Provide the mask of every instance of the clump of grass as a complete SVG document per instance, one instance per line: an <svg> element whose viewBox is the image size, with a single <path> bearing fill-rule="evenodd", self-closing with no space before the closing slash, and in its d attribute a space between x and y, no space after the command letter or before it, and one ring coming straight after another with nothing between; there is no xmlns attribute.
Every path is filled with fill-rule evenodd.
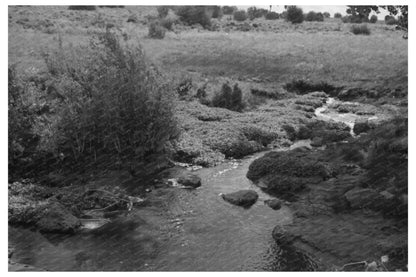
<svg viewBox="0 0 416 277"><path fill-rule="evenodd" d="M366 24L355 24L351 26L351 32L356 35L370 35L371 31L370 30Z"/></svg>
<svg viewBox="0 0 416 277"><path fill-rule="evenodd" d="M68 9L71 10L82 10L91 11L96 10L96 6L82 5L78 5L80 6L69 6Z"/></svg>
<svg viewBox="0 0 416 277"><path fill-rule="evenodd" d="M162 26L166 29L170 31L174 30L173 29L173 25L175 22L175 20L174 19L165 17L166 18L161 19L160 22L161 26Z"/></svg>
<svg viewBox="0 0 416 277"><path fill-rule="evenodd" d="M233 19L237 21L241 21L240 22L244 21L248 18L247 14L245 10L238 10L233 13Z"/></svg>
<svg viewBox="0 0 416 277"><path fill-rule="evenodd" d="M165 36L166 30L161 24L159 21L155 21L151 22L148 28L148 37L158 39L163 39Z"/></svg>

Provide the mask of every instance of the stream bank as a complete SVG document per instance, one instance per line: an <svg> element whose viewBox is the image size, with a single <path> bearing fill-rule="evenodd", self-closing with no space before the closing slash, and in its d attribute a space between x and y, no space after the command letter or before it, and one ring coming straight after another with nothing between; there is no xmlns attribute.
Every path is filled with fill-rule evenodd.
<svg viewBox="0 0 416 277"><path fill-rule="evenodd" d="M129 212L118 214L108 223L94 230L67 235L63 234L45 234L38 231L9 226L9 243L15 247L13 261L50 270L86 270L202 271L274 270L278 271L321 270L334 270L349 262L355 262L358 258L371 259L396 251L387 244L379 250L378 246L389 241L398 245L405 245L407 233L391 219L381 222L384 216L376 211L349 210L343 215L342 207L326 207L326 193L330 194L345 186L351 191L351 183L356 183L365 173L357 163L340 161L327 153L334 154L341 144L332 143L333 138L345 137L349 142L350 130L335 124L318 124L295 130L296 139L305 138L275 153L285 153L289 156L297 152L294 162L305 159L318 160L327 157L327 164L319 167L319 174L310 180L298 191L291 192L292 198L286 200L280 209L274 210L265 204L277 197L264 192L264 185L256 186L245 177L250 165L265 154L259 153L240 160L232 160L211 168L188 167L201 179L201 186L190 190L171 186L156 179L153 185L142 189L139 195L145 199L143 203ZM219 195L247 189L254 190L260 197L248 210L225 202ZM275 227L282 225L290 236L290 247L283 247ZM319 148L311 146L320 130L317 126L331 127L330 132L325 132ZM337 113L330 102L321 108L317 116ZM130 183L130 189L124 186L122 191L137 195L137 183ZM101 183L122 183L123 177L116 179L109 178ZM328 231L336 246L326 244ZM371 223L367 228L364 223L358 224L357 220ZM300 130L307 131L308 136L302 136ZM346 245L344 237L351 238ZM373 252L375 244L378 250ZM356 249L350 249L355 246L361 246ZM340 167L334 170L330 167ZM314 131L309 133L308 128ZM338 231L344 234L339 236Z"/></svg>

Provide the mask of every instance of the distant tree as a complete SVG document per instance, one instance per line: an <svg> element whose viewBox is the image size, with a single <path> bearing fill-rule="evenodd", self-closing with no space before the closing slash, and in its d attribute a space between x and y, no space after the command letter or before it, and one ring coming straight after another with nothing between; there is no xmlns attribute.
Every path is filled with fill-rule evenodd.
<svg viewBox="0 0 416 277"><path fill-rule="evenodd" d="M341 18L342 17L341 13L335 13L334 16L334 18Z"/></svg>
<svg viewBox="0 0 416 277"><path fill-rule="evenodd" d="M238 10L234 12L233 15L234 20L239 21L245 21L247 18L247 14L245 10Z"/></svg>
<svg viewBox="0 0 416 277"><path fill-rule="evenodd" d="M261 17L266 16L266 15L269 11L265 9L259 9L253 6L247 9L247 15L250 20L252 20L256 18L260 18Z"/></svg>
<svg viewBox="0 0 416 277"><path fill-rule="evenodd" d="M378 10L378 6L367 6L361 5L359 6L346 6L348 7L346 11L346 13L350 16L352 24L353 23L357 23L368 22L369 20L369 14L373 11L379 12Z"/></svg>
<svg viewBox="0 0 416 277"><path fill-rule="evenodd" d="M379 11L380 13L379 8L382 8L386 10L391 14L389 15L395 16L399 15L397 25L404 30L408 31L408 6L406 5L399 5L395 6L391 5L389 6L348 6L347 13L354 16L354 15L359 18L367 18L367 21L370 13L372 11L376 12L378 15Z"/></svg>
<svg viewBox="0 0 416 277"><path fill-rule="evenodd" d="M308 21L324 21L324 17L322 13L318 12L320 13L313 12L315 11L310 11L307 15L306 13L305 20Z"/></svg>
<svg viewBox="0 0 416 277"><path fill-rule="evenodd" d="M373 23L373 24L377 22L378 18L376 15L373 15L371 16L369 21L371 22L369 23Z"/></svg>
<svg viewBox="0 0 416 277"><path fill-rule="evenodd" d="M303 11L302 9L297 7L298 6L285 6L287 14L286 16L286 20L292 22L290 23L295 24L302 23L304 19Z"/></svg>
<svg viewBox="0 0 416 277"><path fill-rule="evenodd" d="M323 15L325 18L330 18L330 13L328 12L324 12Z"/></svg>
<svg viewBox="0 0 416 277"><path fill-rule="evenodd" d="M385 19L385 23L388 25L394 25L398 24L398 22L395 17L390 15L386 15L384 21Z"/></svg>
<svg viewBox="0 0 416 277"><path fill-rule="evenodd" d="M210 7L212 11L212 18L218 18L218 19L222 17L223 13L223 12L220 6L210 6Z"/></svg>
<svg viewBox="0 0 416 277"><path fill-rule="evenodd" d="M223 6L222 8L223 14L228 15L232 15L234 12L235 10L236 12L237 8L236 6Z"/></svg>
<svg viewBox="0 0 416 277"><path fill-rule="evenodd" d="M276 12L275 12L271 11L273 12L269 12L265 15L265 19L270 20L275 20L279 19L279 14Z"/></svg>
<svg viewBox="0 0 416 277"><path fill-rule="evenodd" d="M164 18L168 15L169 9L167 6L158 6L157 9L158 14L159 18Z"/></svg>

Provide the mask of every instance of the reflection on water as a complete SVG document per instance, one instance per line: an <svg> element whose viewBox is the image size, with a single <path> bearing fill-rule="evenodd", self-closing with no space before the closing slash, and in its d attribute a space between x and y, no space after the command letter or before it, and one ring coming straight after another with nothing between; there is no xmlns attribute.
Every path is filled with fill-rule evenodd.
<svg viewBox="0 0 416 277"><path fill-rule="evenodd" d="M196 190L185 190L177 188L169 188L172 197L166 198L166 208L148 206L136 209L130 215L120 218L93 231L89 231L70 236L58 235L45 235L25 229L9 227L9 243L15 246L16 250L13 257L15 261L54 271L63 271L80 270L84 271L119 270L132 271L141 270L164 271L227 271L250 270L278 270L279 252L271 236L273 226L291 221L290 211L285 207L278 211L273 210L264 204L263 200L271 198L249 182L245 175L252 160L262 155L262 153L239 162L235 161L212 168L202 169L196 172L203 180L202 186ZM259 201L249 209L234 206L224 201L218 194L233 192L242 189L253 189L259 193Z"/></svg>

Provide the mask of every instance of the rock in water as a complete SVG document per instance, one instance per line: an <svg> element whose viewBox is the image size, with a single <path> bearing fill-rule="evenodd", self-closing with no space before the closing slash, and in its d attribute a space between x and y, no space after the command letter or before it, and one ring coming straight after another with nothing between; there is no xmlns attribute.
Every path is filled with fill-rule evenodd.
<svg viewBox="0 0 416 277"><path fill-rule="evenodd" d="M282 206L282 201L281 201L277 199L268 199L270 200L266 200L263 202L274 210L279 210Z"/></svg>
<svg viewBox="0 0 416 277"><path fill-rule="evenodd" d="M74 233L81 225L80 220L73 215L68 211L61 205L57 203L53 203L47 206L41 213L40 218L36 223L37 227L42 231L47 232Z"/></svg>
<svg viewBox="0 0 416 277"><path fill-rule="evenodd" d="M228 202L232 204L245 207L249 207L253 205L257 200L258 199L258 195L255 191L251 190L241 190L233 193L224 194L220 195L224 198L223 199Z"/></svg>
<svg viewBox="0 0 416 277"><path fill-rule="evenodd" d="M280 247L287 247L291 245L295 239L295 237L294 235L289 233L283 226L278 225L273 229L272 236L273 238Z"/></svg>
<svg viewBox="0 0 416 277"><path fill-rule="evenodd" d="M196 188L200 186L201 186L201 178L198 176L194 174L190 173L183 173L178 177L177 182L183 186L187 187Z"/></svg>
<svg viewBox="0 0 416 277"><path fill-rule="evenodd" d="M380 194L373 190L368 188L357 188L359 187L351 189L344 194L351 207L351 208L356 209L371 207L375 207L379 203L381 203L382 197Z"/></svg>
<svg viewBox="0 0 416 277"><path fill-rule="evenodd" d="M362 134L360 133L368 132L372 127L368 120L358 120L360 121L356 121L354 124L353 132L357 135Z"/></svg>

